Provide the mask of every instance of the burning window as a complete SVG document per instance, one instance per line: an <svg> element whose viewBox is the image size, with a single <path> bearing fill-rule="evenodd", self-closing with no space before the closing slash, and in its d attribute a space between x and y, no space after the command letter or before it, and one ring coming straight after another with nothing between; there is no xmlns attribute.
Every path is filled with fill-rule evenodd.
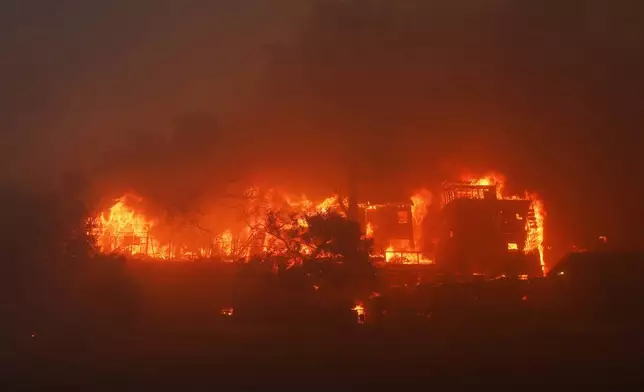
<svg viewBox="0 0 644 392"><path fill-rule="evenodd" d="M398 223L401 224L407 224L409 220L408 211L404 210L400 211L398 211Z"/></svg>
<svg viewBox="0 0 644 392"><path fill-rule="evenodd" d="M507 245L507 249L510 250L518 250L518 244L516 243L508 243Z"/></svg>

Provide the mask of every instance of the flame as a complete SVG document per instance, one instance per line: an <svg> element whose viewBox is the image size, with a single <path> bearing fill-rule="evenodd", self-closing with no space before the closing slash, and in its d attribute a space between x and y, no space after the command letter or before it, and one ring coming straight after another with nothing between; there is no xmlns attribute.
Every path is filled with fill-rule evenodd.
<svg viewBox="0 0 644 392"><path fill-rule="evenodd" d="M105 213L101 213L96 219L98 226L95 233L99 247L102 252L109 253L115 252L133 255L142 254L150 256L155 253L155 249L160 250L156 243L151 241L150 230L154 226L154 222L127 205L126 202L129 198L139 202L141 199L133 195L126 195L116 200L114 205Z"/></svg>
<svg viewBox="0 0 644 392"><path fill-rule="evenodd" d="M299 226L303 228L309 228L308 223L305 218L301 217L299 217L297 221Z"/></svg>
<svg viewBox="0 0 644 392"><path fill-rule="evenodd" d="M229 230L225 230L219 237L220 249L223 255L227 256L231 256L233 252L233 236L231 231Z"/></svg>
<svg viewBox="0 0 644 392"><path fill-rule="evenodd" d="M421 190L412 196L411 195L412 205L412 211L413 231L414 243L419 249L422 245L421 243L423 238L422 234L423 232L423 228L422 224L427 214L432 201L432 196L431 192L425 189L421 189Z"/></svg>
<svg viewBox="0 0 644 392"><path fill-rule="evenodd" d="M421 189L420 191L415 194L411 197L412 203L412 216L413 220L416 225L421 225L423 221L427 214L429 205L431 205L432 196L431 192L425 189Z"/></svg>
<svg viewBox="0 0 644 392"><path fill-rule="evenodd" d="M327 198L316 206L316 211L318 211L324 213L328 213L332 208L338 204L338 199L336 196L332 196Z"/></svg>
<svg viewBox="0 0 644 392"><path fill-rule="evenodd" d="M391 245L389 245L385 252L385 261L388 263L393 263L397 262L401 264L432 264L435 262L433 260L427 258L417 251L404 251L397 250Z"/></svg>
<svg viewBox="0 0 644 392"><path fill-rule="evenodd" d="M504 187L506 180L504 175L498 173L492 172L480 177L478 177L467 175L462 176L461 180L467 182L468 182L472 185L487 186L495 185L496 189L497 199L504 199L503 193Z"/></svg>
<svg viewBox="0 0 644 392"><path fill-rule="evenodd" d="M119 199L106 211L96 216L95 221L99 223L96 235L101 251L123 253L127 255L142 255L159 259L194 258L215 256L212 251L217 248L220 256L228 257L247 256L251 254L250 246L241 243L252 243L256 252L264 252L268 254L284 254L284 245L264 232L257 232L247 227L241 232L236 232L230 229L210 234L210 243L190 249L181 244L176 245L171 241L161 242L155 235L159 230L160 223L137 210L130 201L141 201L141 198L131 195L126 195ZM481 177L463 176L464 181L473 185L496 185L497 199L520 200L530 200L533 215L516 217L525 222L527 233L525 244L508 243L508 250L522 250L527 253L538 252L542 269L545 273L543 249L545 211L542 201L534 194L526 194L522 196L509 196L504 194L505 177L497 173L491 173ZM319 201L311 201L304 195L295 197L270 189L263 193L261 200L267 204L259 212L252 222L260 222L265 219L267 211L283 211L294 212L297 216L289 229L304 231L308 228L307 218L313 214L335 212L342 214L348 201L337 196L331 196ZM432 193L424 188L411 195L412 204L411 208L415 248L403 245L393 246L393 240L384 253L385 261L406 264L430 264L435 262L416 251L422 248L422 224L426 220L432 201ZM365 238L372 238L378 228L370 221L366 221ZM305 255L313 253L311 248L303 247L300 252ZM380 205L360 205L366 209L378 209ZM253 191L256 196L260 191ZM479 194L468 197L479 197Z"/></svg>
<svg viewBox="0 0 644 392"><path fill-rule="evenodd" d="M395 250L392 245L389 245L385 252L385 258L386 262L391 262L395 256L394 255Z"/></svg>
<svg viewBox="0 0 644 392"><path fill-rule="evenodd" d="M151 229L158 227L158 222L148 217L133 206L144 200L140 197L132 194L128 194L116 200L109 209L96 215L92 220L97 223L96 229L91 233L95 235L101 252L131 255L141 255L158 259L187 259L203 258L218 255L226 257L245 257L250 255L251 242L257 243L260 249L267 253L278 254L284 251L277 240L246 226L241 232L233 232L230 228L218 233L213 233L209 245L189 248L184 244L175 244L169 239L163 245ZM311 201L303 195L298 199L269 189L266 200L270 207L260 211L259 216L253 218L254 224L266 219L265 213L270 210L279 210L284 207L289 211L299 214L293 229L297 228L304 229L308 228L307 217L314 214L336 212L342 214L341 201L337 196L330 196L318 203ZM303 254L312 254L312 249L304 247ZM213 254L213 244L218 248L218 254Z"/></svg>
<svg viewBox="0 0 644 392"><path fill-rule="evenodd" d="M374 228L371 222L367 222L366 227L365 233L367 238L373 238Z"/></svg>
<svg viewBox="0 0 644 392"><path fill-rule="evenodd" d="M364 324L364 319L366 315L364 305L363 307L362 303L357 303L351 310L355 312L357 319L357 323L360 324Z"/></svg>
<svg viewBox="0 0 644 392"><path fill-rule="evenodd" d="M364 315L365 311L364 306L361 304L357 304L351 309L356 312L357 315Z"/></svg>
<svg viewBox="0 0 644 392"><path fill-rule="evenodd" d="M462 180L471 184L485 186L495 185L497 199L502 200L531 200L530 208L534 214L534 222L529 222L526 219L526 230L527 234L525 243L523 249L526 254L538 251L542 273L545 274L546 268L544 257L544 226L546 213L543 203L537 195L533 193L526 193L522 196L516 195L507 195L504 193L505 183L505 177L497 173L489 173L481 177L474 177L467 175L463 176ZM518 244L508 244L508 250L514 250L519 248ZM517 219L523 220L523 216L517 215Z"/></svg>
<svg viewBox="0 0 644 392"><path fill-rule="evenodd" d="M546 213L542 202L536 194L530 194L526 196L532 201L531 205L535 218L535 225L531 226L527 225L527 229L528 233L526 241L525 252L538 251L539 255L541 268L544 275L547 271L544 258L544 226Z"/></svg>

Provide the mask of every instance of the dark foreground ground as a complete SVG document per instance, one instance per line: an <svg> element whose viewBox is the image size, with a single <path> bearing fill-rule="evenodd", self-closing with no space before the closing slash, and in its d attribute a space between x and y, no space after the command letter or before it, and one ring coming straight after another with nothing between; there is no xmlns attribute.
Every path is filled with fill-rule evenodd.
<svg viewBox="0 0 644 392"><path fill-rule="evenodd" d="M643 380L641 370L644 348L641 331L624 327L576 325L552 325L546 328L545 323L517 326L464 324L434 325L429 322L381 326L365 325L307 325L303 323L280 325L235 323L231 318L188 330L166 328L132 331L128 334L72 336L25 335L2 354L2 390L50 390L55 387L67 390L239 390L252 387L278 387L283 390L322 387L344 388L373 387L453 388L482 385L565 388L597 385L634 386Z"/></svg>
<svg viewBox="0 0 644 392"><path fill-rule="evenodd" d="M86 273L78 279L82 286L66 280L59 291L49 285L42 295L33 295L42 302L19 305L15 297L5 296L0 339L0 391L30 390L99 391L167 391L279 389L290 390L331 388L345 390L388 388L460 389L467 387L573 390L577 387L637 387L644 379L644 335L638 323L622 318L618 321L593 316L593 308L583 316L547 313L520 298L524 293L508 286L516 301L485 300L488 289L474 291L468 286L455 292L464 301L428 311L425 306L434 302L429 297L382 293L384 309L367 302L367 322L359 325L350 299L338 301L309 286L277 294L274 287L258 289L256 285L229 286L235 280L222 272L193 268L133 269L126 275L133 285L116 285L124 280L120 275L109 281ZM231 305L229 293L244 293L232 316L221 315L221 309ZM388 316L376 319L385 309Z"/></svg>

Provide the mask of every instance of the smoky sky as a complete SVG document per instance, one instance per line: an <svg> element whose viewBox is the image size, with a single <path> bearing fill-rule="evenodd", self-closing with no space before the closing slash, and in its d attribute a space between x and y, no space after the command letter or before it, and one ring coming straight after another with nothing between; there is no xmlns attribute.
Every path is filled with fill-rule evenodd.
<svg viewBox="0 0 644 392"><path fill-rule="evenodd" d="M442 179L464 168L499 171L507 175L510 187L536 189L546 201L552 237L573 238L601 233L632 241L642 233L632 221L642 216L640 133L644 126L644 6L639 0L589 1L320 0L170 1L23 1L4 1L1 6L2 80L3 173L9 177L50 178L71 167L110 167L106 162L116 157L129 163L116 166L145 172L165 161L167 170L190 170L189 179L202 181L223 165L255 177L299 179L302 187L322 186L331 189L346 178L349 166L369 189L410 189ZM174 117L187 112L206 112L214 115L211 161L191 160L193 150L166 145L163 151L185 150L168 160L163 153L143 161L132 146L146 134L172 135Z"/></svg>

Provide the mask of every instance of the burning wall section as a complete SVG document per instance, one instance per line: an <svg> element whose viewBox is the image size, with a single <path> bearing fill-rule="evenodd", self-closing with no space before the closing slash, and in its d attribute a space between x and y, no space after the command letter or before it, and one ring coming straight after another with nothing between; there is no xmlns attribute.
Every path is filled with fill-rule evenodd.
<svg viewBox="0 0 644 392"><path fill-rule="evenodd" d="M467 259L496 259L512 257L517 260L529 260L529 257L519 257L519 254L536 257L542 274L546 271L543 256L543 243L545 212L542 203L535 194L526 193L522 195L507 195L504 191L504 183L502 177L497 175L491 175L483 178L465 178L459 182L445 183L441 203L445 225L443 229L443 253L452 253L449 257L462 263L468 263ZM520 261L513 261L512 268L519 266Z"/></svg>

